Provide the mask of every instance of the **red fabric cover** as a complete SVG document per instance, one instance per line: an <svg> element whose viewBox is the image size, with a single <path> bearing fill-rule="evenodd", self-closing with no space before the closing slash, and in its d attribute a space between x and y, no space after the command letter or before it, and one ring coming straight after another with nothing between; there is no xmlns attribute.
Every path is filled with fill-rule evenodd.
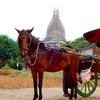
<svg viewBox="0 0 100 100"><path fill-rule="evenodd" d="M100 28L98 29L97 29L87 32L83 34L84 38L89 42L92 43L96 42L98 47L100 47Z"/></svg>

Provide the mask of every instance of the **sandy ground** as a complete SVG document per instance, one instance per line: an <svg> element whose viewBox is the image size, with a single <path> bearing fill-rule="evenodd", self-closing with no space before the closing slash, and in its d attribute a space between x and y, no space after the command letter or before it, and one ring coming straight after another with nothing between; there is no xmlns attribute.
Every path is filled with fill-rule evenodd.
<svg viewBox="0 0 100 100"><path fill-rule="evenodd" d="M0 100L32 100L33 96L33 89L31 88L23 88L21 89L0 89ZM68 98L61 96L63 95L62 88L43 88L43 100L70 100ZM78 96L77 100L100 100L100 88L97 87L96 91L89 97L82 97L78 95Z"/></svg>
<svg viewBox="0 0 100 100"><path fill-rule="evenodd" d="M8 71L4 71L6 70L2 71L1 69L0 74L0 100L32 100L33 96L33 82L32 77L24 77L19 75L15 75L11 74L9 75ZM44 78L43 87L43 100L70 100L66 97L63 97L62 84L62 80L61 78L55 79L57 78ZM76 100L100 100L100 85L99 83L99 87L97 87L95 92L89 97L85 97L85 98L78 95L78 99Z"/></svg>

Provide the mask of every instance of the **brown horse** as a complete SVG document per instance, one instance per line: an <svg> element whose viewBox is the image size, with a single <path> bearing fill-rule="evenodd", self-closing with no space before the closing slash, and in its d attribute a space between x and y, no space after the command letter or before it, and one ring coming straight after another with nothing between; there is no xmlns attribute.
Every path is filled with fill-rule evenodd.
<svg viewBox="0 0 100 100"><path fill-rule="evenodd" d="M20 56L19 58L20 60L24 58L28 63L31 70L32 75L34 83L34 96L33 100L36 100L38 98L38 100L41 100L42 98L42 89L43 77L44 71L52 72L56 72L62 70L64 70L65 74L71 85L71 93L69 98L71 99L74 98L72 97L77 98L77 94L76 90L77 84L77 74L78 64L78 60L79 60L77 55L69 53L65 50L61 48L53 48L46 46L44 42L39 41L39 39L33 36L31 33L33 29L33 28L29 30L21 30L21 31L17 29L16 30L19 34L18 38L18 42L20 51ZM37 84L38 83L39 91L39 97L38 97ZM70 65L69 67L67 66ZM38 82L39 81L39 84Z"/></svg>

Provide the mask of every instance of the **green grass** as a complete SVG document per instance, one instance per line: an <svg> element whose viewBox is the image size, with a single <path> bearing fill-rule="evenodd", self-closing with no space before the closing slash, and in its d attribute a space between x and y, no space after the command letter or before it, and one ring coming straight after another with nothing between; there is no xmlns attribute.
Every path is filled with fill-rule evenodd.
<svg viewBox="0 0 100 100"><path fill-rule="evenodd" d="M44 77L48 77L51 78L49 77L54 78L62 78L62 71L58 71L60 72L46 72L44 73Z"/></svg>
<svg viewBox="0 0 100 100"><path fill-rule="evenodd" d="M28 77L32 76L30 70L12 70L12 73L16 75L21 75L26 77L27 75Z"/></svg>
<svg viewBox="0 0 100 100"><path fill-rule="evenodd" d="M6 67L1 68L1 70L9 70L12 74L17 75L21 75L27 77L25 76L32 77L30 69L24 70L17 70L13 69L8 66L4 66ZM45 77L48 78L46 77L51 78L62 78L62 71L58 71L60 72L44 72L44 77Z"/></svg>

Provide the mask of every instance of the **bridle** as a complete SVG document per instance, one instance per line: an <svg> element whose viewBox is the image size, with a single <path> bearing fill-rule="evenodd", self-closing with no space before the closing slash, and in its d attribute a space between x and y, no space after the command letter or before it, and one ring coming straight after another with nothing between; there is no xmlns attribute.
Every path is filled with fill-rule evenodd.
<svg viewBox="0 0 100 100"><path fill-rule="evenodd" d="M31 44L31 34L26 33L24 34L19 34L18 41L18 42L20 49L20 53L22 56L26 54L27 56L28 54L28 52L29 48L28 48ZM20 47L22 46L21 42L23 42L20 40L27 38L27 42L29 43L26 44L27 46ZM25 43L24 44L25 46Z"/></svg>

